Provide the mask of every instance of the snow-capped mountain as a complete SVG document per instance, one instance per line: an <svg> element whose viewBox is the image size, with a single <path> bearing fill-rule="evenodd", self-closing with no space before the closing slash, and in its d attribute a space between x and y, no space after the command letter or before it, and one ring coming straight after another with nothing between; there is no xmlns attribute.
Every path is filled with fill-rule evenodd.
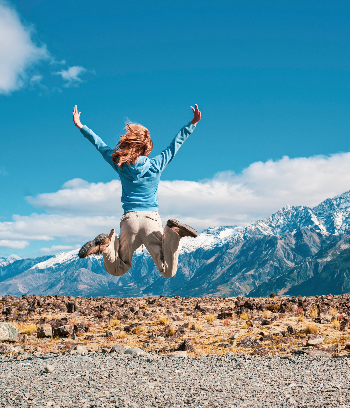
<svg viewBox="0 0 350 408"><path fill-rule="evenodd" d="M322 272L322 267L340 255L350 247L349 227L350 223L350 191L325 201L313 208L287 205L266 219L257 221L245 227L230 226L210 228L202 232L196 239L188 238L181 239L178 273L171 279L162 278L148 253L140 248L135 254L133 260L133 267L130 272L120 277L109 276L104 269L102 256L93 256L79 260L76 250L34 259L21 259L15 256L0 259L0 295L11 294L18 295L27 294L56 294L92 296L103 295L112 296L173 295L218 295L261 294L266 292L272 284L280 293L289 293L295 287L308 279L314 278L314 271ZM289 275L288 271L298 266L299 270L295 271L293 281L280 277ZM345 273L345 281L338 285L346 291L347 286ZM310 269L312 262L317 262L317 268Z"/></svg>
<svg viewBox="0 0 350 408"><path fill-rule="evenodd" d="M18 260L23 259L16 255L10 255L10 256L6 258L0 257L0 268L4 267Z"/></svg>

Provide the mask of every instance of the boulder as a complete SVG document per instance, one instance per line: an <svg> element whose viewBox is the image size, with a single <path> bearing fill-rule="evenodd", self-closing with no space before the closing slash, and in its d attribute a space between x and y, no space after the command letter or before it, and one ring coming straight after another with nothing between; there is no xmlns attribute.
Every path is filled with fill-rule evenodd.
<svg viewBox="0 0 350 408"><path fill-rule="evenodd" d="M37 330L37 337L39 338L52 337L53 333L52 326L49 324L44 324L40 326L39 327Z"/></svg>
<svg viewBox="0 0 350 408"><path fill-rule="evenodd" d="M56 336L61 337L67 337L73 334L73 327L69 325L63 325L53 330L53 333L56 338Z"/></svg>
<svg viewBox="0 0 350 408"><path fill-rule="evenodd" d="M188 351L190 352L195 351L195 347L194 346L190 341L186 339L186 340L183 341L178 348L177 351Z"/></svg>
<svg viewBox="0 0 350 408"><path fill-rule="evenodd" d="M128 354L134 356L143 356L148 354L148 353L141 349L137 347L131 347L127 349L124 354Z"/></svg>
<svg viewBox="0 0 350 408"><path fill-rule="evenodd" d="M13 324L9 323L0 323L0 341L16 341L18 337L18 331L16 327Z"/></svg>
<svg viewBox="0 0 350 408"><path fill-rule="evenodd" d="M307 341L307 346L313 346L318 345L323 343L324 339L324 337L322 336L318 336L314 335L309 337Z"/></svg>
<svg viewBox="0 0 350 408"><path fill-rule="evenodd" d="M177 350L179 351L175 351L169 354L168 357L185 358L188 356L187 353L187 351L183 351Z"/></svg>
<svg viewBox="0 0 350 408"><path fill-rule="evenodd" d="M88 353L88 349L85 347L81 345L77 345L74 349L73 351L78 354L85 355L89 354Z"/></svg>
<svg viewBox="0 0 350 408"><path fill-rule="evenodd" d="M116 345L118 346L113 346L110 351L110 353L124 354L125 352L129 347L127 346L124 347L120 345Z"/></svg>
<svg viewBox="0 0 350 408"><path fill-rule="evenodd" d="M89 331L89 326L85 325L87 324L81 323L77 323L75 324L74 325L74 333L85 333Z"/></svg>
<svg viewBox="0 0 350 408"><path fill-rule="evenodd" d="M246 337L240 341L240 343L236 346L240 347L251 348L256 347L261 345L260 341L249 336Z"/></svg>

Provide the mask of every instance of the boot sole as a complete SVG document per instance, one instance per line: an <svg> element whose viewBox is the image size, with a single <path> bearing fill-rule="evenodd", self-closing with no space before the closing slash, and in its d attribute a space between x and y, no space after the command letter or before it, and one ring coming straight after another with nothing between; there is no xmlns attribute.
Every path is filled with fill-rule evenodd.
<svg viewBox="0 0 350 408"><path fill-rule="evenodd" d="M93 240L88 242L82 246L78 254L79 258L84 258L92 254L96 254L96 252L92 251L91 250L98 246L98 247L107 239L109 239L107 235L105 234L100 234Z"/></svg>
<svg viewBox="0 0 350 408"><path fill-rule="evenodd" d="M175 219L169 219L167 222L167 226L171 228L172 227L176 227L181 229L187 233L187 236L194 237L194 238L198 236L198 232L193 228L190 226L186 224L184 224L179 221Z"/></svg>

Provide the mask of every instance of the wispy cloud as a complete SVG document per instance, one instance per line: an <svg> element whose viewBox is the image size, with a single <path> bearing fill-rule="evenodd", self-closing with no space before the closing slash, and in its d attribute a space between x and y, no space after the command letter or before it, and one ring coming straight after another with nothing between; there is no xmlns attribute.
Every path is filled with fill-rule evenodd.
<svg viewBox="0 0 350 408"><path fill-rule="evenodd" d="M77 246L61 245L53 245L49 248L44 247L40 249L40 252L50 253L55 252L70 250L77 248L75 247Z"/></svg>
<svg viewBox="0 0 350 408"><path fill-rule="evenodd" d="M27 75L27 70L32 66L40 61L50 58L45 44L41 45L35 44L32 38L33 28L24 25L21 21L15 9L11 7L9 3L2 0L0 0L0 93L4 94L8 94L22 87L26 81Z"/></svg>
<svg viewBox="0 0 350 408"><path fill-rule="evenodd" d="M83 80L79 77L84 74L88 72L88 70L80 66L74 66L70 67L66 70L62 70L57 72L53 72L53 75L60 75L65 82L64 87L77 87L82 81Z"/></svg>
<svg viewBox="0 0 350 408"><path fill-rule="evenodd" d="M4 0L0 0L0 94L10 94L15 91L26 86L32 89L37 86L47 91L61 89L55 84L50 84L49 78L54 78L50 75L45 77L42 73L37 73L33 74L33 70L38 70L39 64L45 61L46 67L51 66L50 69L59 65L66 65L66 60L57 60L48 50L46 44L40 44L32 38L35 31L32 25L27 24L23 22L15 8L8 2ZM92 72L80 66L73 66L54 73L52 74L61 76L64 82L63 87L77 86L82 81L80 76L88 72ZM42 72L43 65L40 69Z"/></svg>

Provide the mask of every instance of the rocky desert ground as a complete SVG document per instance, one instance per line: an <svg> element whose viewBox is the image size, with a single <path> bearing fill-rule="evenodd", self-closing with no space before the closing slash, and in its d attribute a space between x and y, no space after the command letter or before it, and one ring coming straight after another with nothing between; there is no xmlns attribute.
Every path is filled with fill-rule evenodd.
<svg viewBox="0 0 350 408"><path fill-rule="evenodd" d="M266 298L219 298L215 297L193 298L180 297L132 298L92 298L53 296L0 296L0 322L12 323L18 330L17 338L0 343L0 353L14 356L51 353L73 353L77 346L82 346L89 351L108 352L114 347L119 346L137 347L154 354L165 355L178 350L184 351L190 356L233 353L267 356L298 354L329 357L346 356L350 353L350 295L303 297L278 297L273 294Z"/></svg>

